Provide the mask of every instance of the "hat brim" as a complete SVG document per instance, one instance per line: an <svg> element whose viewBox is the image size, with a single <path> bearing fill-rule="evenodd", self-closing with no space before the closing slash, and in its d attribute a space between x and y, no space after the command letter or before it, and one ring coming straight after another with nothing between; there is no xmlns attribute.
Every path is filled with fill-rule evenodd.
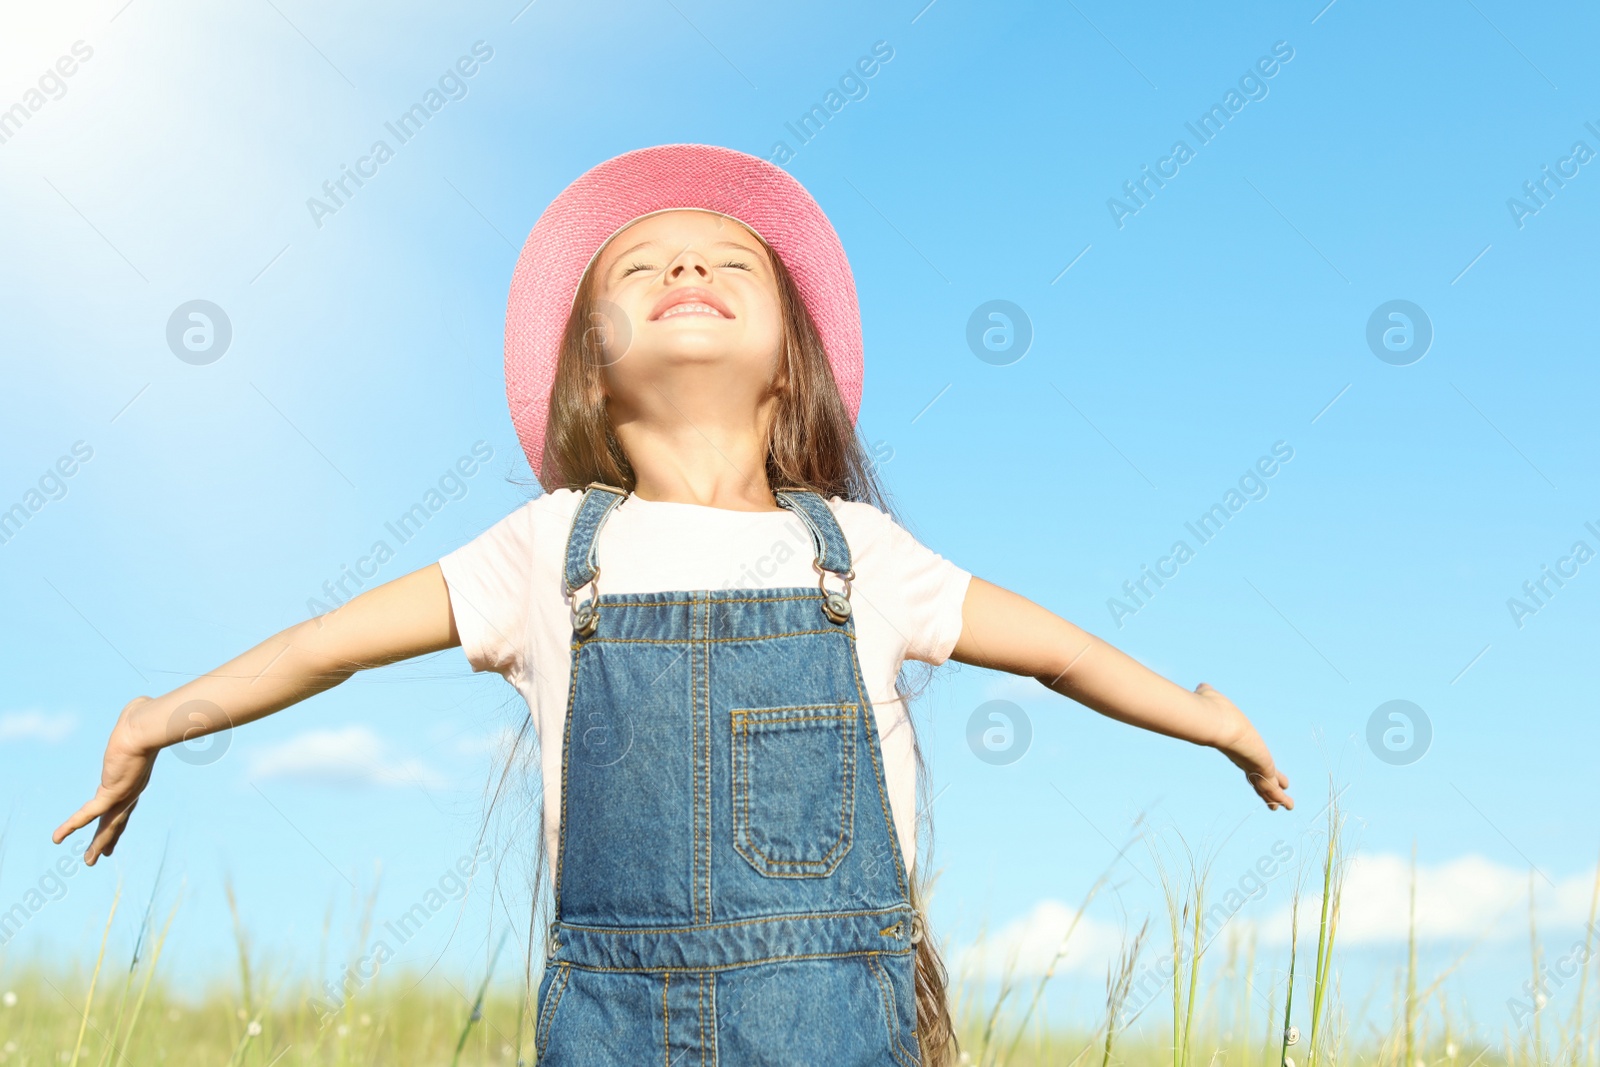
<svg viewBox="0 0 1600 1067"><path fill-rule="evenodd" d="M728 216L751 229L782 259L818 329L841 397L852 421L858 416L863 374L863 344L855 283L842 244L822 209L800 183L780 167L747 153L712 145L672 144L629 151L595 166L568 185L541 214L522 248L509 291L505 338L505 375L509 408L519 440L534 472L540 475L553 381L563 336L581 279L598 251L619 231L643 216L673 209L701 209Z"/></svg>

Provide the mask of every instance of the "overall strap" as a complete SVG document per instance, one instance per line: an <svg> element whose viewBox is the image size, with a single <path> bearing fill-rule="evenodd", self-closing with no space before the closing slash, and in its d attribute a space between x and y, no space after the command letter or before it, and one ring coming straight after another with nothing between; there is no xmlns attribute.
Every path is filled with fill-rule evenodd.
<svg viewBox="0 0 1600 1067"><path fill-rule="evenodd" d="M596 482L587 486L573 518L565 551L564 576L568 596L595 579L599 571L595 556L595 547L599 531L610 514L628 495L627 491Z"/></svg>
<svg viewBox="0 0 1600 1067"><path fill-rule="evenodd" d="M819 570L826 571L847 579L854 576L849 547L827 501L816 492L798 488L786 488L773 491L778 504L794 511L810 531L816 551L815 563Z"/></svg>

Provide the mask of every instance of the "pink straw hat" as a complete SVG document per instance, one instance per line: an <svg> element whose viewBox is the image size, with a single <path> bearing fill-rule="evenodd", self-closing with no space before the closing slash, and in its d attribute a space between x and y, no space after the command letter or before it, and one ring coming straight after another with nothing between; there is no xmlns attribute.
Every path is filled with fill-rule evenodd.
<svg viewBox="0 0 1600 1067"><path fill-rule="evenodd" d="M559 346L583 275L596 253L620 230L644 215L670 209L702 209L732 217L766 241L791 273L822 339L839 392L853 421L858 413L863 378L863 345L855 284L842 244L820 207L800 183L780 167L752 155L722 147L696 144L669 144L630 151L600 163L576 179L551 202L534 225L521 252L510 287L505 334L505 374L511 418L531 467L539 475Z"/></svg>

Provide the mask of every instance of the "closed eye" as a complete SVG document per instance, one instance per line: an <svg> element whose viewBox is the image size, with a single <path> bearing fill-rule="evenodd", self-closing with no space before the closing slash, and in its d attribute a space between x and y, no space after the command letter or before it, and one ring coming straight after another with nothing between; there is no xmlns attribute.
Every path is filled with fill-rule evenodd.
<svg viewBox="0 0 1600 1067"><path fill-rule="evenodd" d="M618 275L619 279L627 277L633 273L640 271L658 269L647 264L635 262L627 267ZM736 260L731 260L716 265L720 267L728 267L741 269L747 271L753 270L749 263Z"/></svg>

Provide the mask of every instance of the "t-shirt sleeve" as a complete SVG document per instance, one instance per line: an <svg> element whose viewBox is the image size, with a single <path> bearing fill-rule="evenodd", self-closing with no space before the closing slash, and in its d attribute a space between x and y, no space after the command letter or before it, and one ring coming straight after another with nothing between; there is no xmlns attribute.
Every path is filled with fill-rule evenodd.
<svg viewBox="0 0 1600 1067"><path fill-rule="evenodd" d="M443 556L439 562L448 590L452 609L463 652L474 671L496 671L512 681L524 671L523 656L526 648L533 558L531 507L525 505L459 548Z"/></svg>
<svg viewBox="0 0 1600 1067"><path fill-rule="evenodd" d="M885 513L877 511L874 567L883 569L886 581L878 585L879 607L906 642L905 658L941 665L949 658L963 630L962 608L972 574L927 547Z"/></svg>

